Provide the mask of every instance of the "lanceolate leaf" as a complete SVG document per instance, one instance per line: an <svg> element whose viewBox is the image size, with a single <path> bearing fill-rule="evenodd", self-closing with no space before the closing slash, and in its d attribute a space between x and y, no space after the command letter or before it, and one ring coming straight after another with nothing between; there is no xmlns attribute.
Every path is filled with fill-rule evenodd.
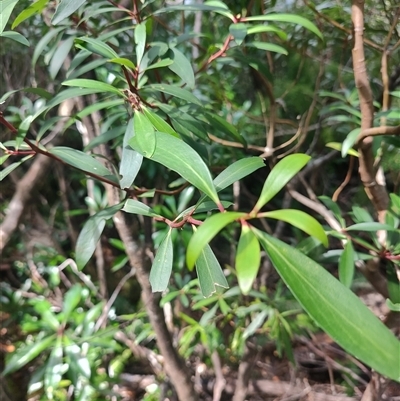
<svg viewBox="0 0 400 401"><path fill-rule="evenodd" d="M395 231L396 229L388 224L384 224L376 222L362 222L364 223L359 223L349 226L344 230L349 231L363 231L372 232L380 230Z"/></svg>
<svg viewBox="0 0 400 401"><path fill-rule="evenodd" d="M21 160L17 162L15 162L9 165L0 171L0 182L5 178L14 170L19 167L22 163L29 159L33 157L33 155L28 155Z"/></svg>
<svg viewBox="0 0 400 401"><path fill-rule="evenodd" d="M173 96L187 101L188 102L196 104L202 106L201 102L196 98L193 94L186 90L176 86L164 84L154 84L147 86L147 87Z"/></svg>
<svg viewBox="0 0 400 401"><path fill-rule="evenodd" d="M164 132L174 136L178 138L180 138L178 133L165 121L159 116L157 114L150 110L145 107L142 107L143 111L146 116L153 125L157 131Z"/></svg>
<svg viewBox="0 0 400 401"><path fill-rule="evenodd" d="M83 152L76 149L65 147L54 147L49 150L49 153L53 154L66 163L70 165L83 171L98 175L104 177L111 178L111 177L115 178L109 170L101 163L97 160L91 156Z"/></svg>
<svg viewBox="0 0 400 401"><path fill-rule="evenodd" d="M354 259L354 249L350 240L345 244L344 250L340 256L339 263L339 279L346 287L350 288L353 280L355 260Z"/></svg>
<svg viewBox="0 0 400 401"><path fill-rule="evenodd" d="M33 3L21 12L15 19L11 27L14 30L19 24L27 19L33 15L38 14L45 8L48 2L48 0L39 0Z"/></svg>
<svg viewBox="0 0 400 401"><path fill-rule="evenodd" d="M146 43L146 25L144 21L143 23L137 24L135 28L134 35L136 46L136 52L137 64L139 67L143 56Z"/></svg>
<svg viewBox="0 0 400 401"><path fill-rule="evenodd" d="M100 92L110 92L116 94L120 96L124 96L123 95L122 91L109 84L102 82L94 80L88 79L71 79L73 80L68 80L63 82L62 85L69 86L84 88L92 89L96 90Z"/></svg>
<svg viewBox="0 0 400 401"><path fill-rule="evenodd" d="M265 182L260 196L255 206L253 211L258 211L278 193L307 163L310 159L310 156L303 154L294 154L286 157L276 164L268 176Z"/></svg>
<svg viewBox="0 0 400 401"><path fill-rule="evenodd" d="M178 173L193 185L210 197L214 202L219 203L219 199L216 191L208 168L198 154L188 145L184 142L168 134L160 132L156 132L156 145L155 150L150 159L155 161ZM133 137L130 143L132 147L141 153L143 151Z"/></svg>
<svg viewBox="0 0 400 401"><path fill-rule="evenodd" d="M361 128L356 128L349 133L346 138L343 142L341 152L342 157L345 157L356 141L358 136L361 131Z"/></svg>
<svg viewBox="0 0 400 401"><path fill-rule="evenodd" d="M102 210L89 218L89 219L85 224L77 239L76 248L76 262L79 269L82 269L90 259L93 254L100 237L105 226L105 221L112 217L123 207L123 203L121 203Z"/></svg>
<svg viewBox="0 0 400 401"><path fill-rule="evenodd" d="M249 175L255 171L266 166L261 158L256 156L252 157L241 159L231 164L214 179L214 184L218 192L226 188L235 182L240 180L245 177Z"/></svg>
<svg viewBox="0 0 400 401"><path fill-rule="evenodd" d="M6 25L14 8L18 2L18 0L2 0L1 8L0 29L0 35L4 30Z"/></svg>
<svg viewBox="0 0 400 401"><path fill-rule="evenodd" d="M54 397L54 392L58 387L62 378L63 370L62 372L63 364L63 346L62 344L63 340L63 336L57 336L55 347L51 350L50 355L46 364L44 379L44 387L46 390L47 399L52 400Z"/></svg>
<svg viewBox="0 0 400 401"><path fill-rule="evenodd" d="M118 59L118 54L107 44L101 40L97 38L93 38L85 36L75 39L76 47L82 50L87 51L91 53L97 54L107 59Z"/></svg>
<svg viewBox="0 0 400 401"><path fill-rule="evenodd" d="M72 14L82 5L87 1L85 0L62 0L59 4L53 17L51 21L53 25L56 25L61 22Z"/></svg>
<svg viewBox="0 0 400 401"><path fill-rule="evenodd" d="M76 264L80 270L85 266L92 256L103 231L106 223L105 219L100 219L95 216L93 216L86 222L83 228L78 237L76 247Z"/></svg>
<svg viewBox="0 0 400 401"><path fill-rule="evenodd" d="M328 246L328 239L326 234L323 228L319 222L314 218L308 214L302 211L293 209L286 209L282 210L277 210L269 212L261 213L257 216L260 217L271 218L281 220L286 222L300 229L310 235L318 239L323 245Z"/></svg>
<svg viewBox="0 0 400 401"><path fill-rule="evenodd" d="M188 59L184 55L183 53L174 47L169 50L173 53L173 57L170 58L173 59L173 63L168 66L168 68L180 77L187 85L191 89L193 89L195 84L195 79L192 67Z"/></svg>
<svg viewBox="0 0 400 401"><path fill-rule="evenodd" d="M134 181L139 171L142 164L143 156L139 153L131 148L129 144L130 139L135 135L133 120L131 118L127 126L123 141L123 146L119 172L122 177L120 180L120 186L122 189L126 188L130 188Z"/></svg>
<svg viewBox="0 0 400 401"><path fill-rule="evenodd" d="M253 47L258 49L277 53L287 55L288 51L284 48L281 46L271 43L260 42L256 41L252 41L245 44L248 47Z"/></svg>
<svg viewBox="0 0 400 401"><path fill-rule="evenodd" d="M139 201L131 199L128 199L125 204L122 210L128 213L136 214L145 216L154 217L162 217L153 211L150 207Z"/></svg>
<svg viewBox="0 0 400 401"><path fill-rule="evenodd" d="M145 115L141 111L135 110L134 115L134 129L135 133L134 138L134 143L139 147L142 154L147 158L151 158L155 150L156 144L156 139L155 132L154 128L152 124Z"/></svg>
<svg viewBox="0 0 400 401"><path fill-rule="evenodd" d="M229 288L229 286L224 275L221 267L217 259L214 254L209 245L206 245L201 251L199 257L196 262L196 269L198 277L201 290L204 297L208 297L215 293L218 286L224 288Z"/></svg>
<svg viewBox="0 0 400 401"><path fill-rule="evenodd" d="M42 339L37 341L32 344L18 349L11 357L8 361L4 370L1 374L6 375L20 369L39 355L46 350L53 344L56 338L55 334Z"/></svg>
<svg viewBox="0 0 400 401"><path fill-rule="evenodd" d="M216 214L207 219L195 232L191 238L187 248L187 253L186 258L187 264L189 269L192 269L203 248L209 243L220 230L230 223L242 217L246 216L246 213L236 212L225 212Z"/></svg>
<svg viewBox="0 0 400 401"><path fill-rule="evenodd" d="M235 42L239 45L241 45L243 41L247 34L247 31L248 25L247 25L243 23L235 23L230 25L229 30L229 31L234 38Z"/></svg>
<svg viewBox="0 0 400 401"><path fill-rule="evenodd" d="M298 15L288 14L266 14L268 15L253 16L247 17L244 19L246 22L255 21L264 21L285 22L294 23L300 25L304 27L315 34L322 39L323 38L322 34L318 28L311 22L307 19Z"/></svg>
<svg viewBox="0 0 400 401"><path fill-rule="evenodd" d="M82 288L80 284L75 284L66 292L63 303L63 323L67 323L69 318L71 314L75 309L78 305L81 299L82 295Z"/></svg>
<svg viewBox="0 0 400 401"><path fill-rule="evenodd" d="M235 265L239 286L243 294L248 294L251 289L258 272L261 258L259 241L246 222L246 223L242 225L242 231L239 239L235 261Z"/></svg>
<svg viewBox="0 0 400 401"><path fill-rule="evenodd" d="M167 289L172 269L173 259L173 245L171 235L173 230L170 228L166 236L160 245L156 253L150 274L150 283L152 287L152 292L164 291Z"/></svg>
<svg viewBox="0 0 400 401"><path fill-rule="evenodd" d="M17 32L11 31L3 31L0 35L0 37L2 37L10 39L22 44L26 46L30 46L30 44L29 42L24 36Z"/></svg>
<svg viewBox="0 0 400 401"><path fill-rule="evenodd" d="M399 353L400 343L392 333L360 300L356 295L342 284L321 266L297 250L281 241L253 228L255 233L279 274L303 307L324 331L334 339L344 349L380 373L394 380L400 381L400 374Z"/></svg>

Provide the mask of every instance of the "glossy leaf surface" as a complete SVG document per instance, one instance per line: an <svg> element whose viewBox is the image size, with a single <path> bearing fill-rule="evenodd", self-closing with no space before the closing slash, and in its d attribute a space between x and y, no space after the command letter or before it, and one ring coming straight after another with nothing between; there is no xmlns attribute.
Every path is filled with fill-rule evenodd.
<svg viewBox="0 0 400 401"><path fill-rule="evenodd" d="M53 16L51 21L53 25L56 25L61 22L72 14L82 5L87 1L85 0L62 0L58 5L55 13Z"/></svg>
<svg viewBox="0 0 400 401"><path fill-rule="evenodd" d="M248 294L251 289L259 269L261 258L259 241L246 222L246 224L242 224L242 229L237 248L235 261L235 265L239 286L243 294Z"/></svg>
<svg viewBox="0 0 400 401"><path fill-rule="evenodd" d="M189 269L192 269L203 248L214 238L217 233L230 223L242 217L246 216L246 213L234 212L226 212L224 213L219 213L212 216L206 220L204 222L194 233L189 242L187 249L186 261Z"/></svg>
<svg viewBox="0 0 400 401"><path fill-rule="evenodd" d="M300 229L310 235L318 239L324 246L328 246L328 239L326 234L323 228L319 222L315 218L304 212L299 210L293 209L285 209L281 210L276 210L269 212L260 213L259 216L281 220L286 222Z"/></svg>
<svg viewBox="0 0 400 401"><path fill-rule="evenodd" d="M128 213L137 214L150 217L161 217L161 216L154 212L150 207L139 201L132 199L128 199L125 204L122 210Z"/></svg>
<svg viewBox="0 0 400 401"><path fill-rule="evenodd" d="M277 194L308 162L310 160L310 156L303 154L293 154L284 158L273 167L265 182L260 196L254 208L255 212L259 210Z"/></svg>
<svg viewBox="0 0 400 401"><path fill-rule="evenodd" d="M218 203L219 201L209 170L198 154L188 145L184 142L168 134L160 132L156 132L155 136L156 140L156 144L154 152L150 159L155 161L178 173L185 179L197 188L202 191L211 198L214 202ZM137 143L133 137L129 144L139 152L144 154L146 150L141 148L140 143Z"/></svg>
<svg viewBox="0 0 400 401"><path fill-rule="evenodd" d="M303 307L324 331L329 335L343 348L380 373L400 382L400 368L398 354L400 343L393 334L362 302L356 295L342 284L321 266L294 248L256 229L253 229L276 269L282 278Z"/></svg>
<svg viewBox="0 0 400 401"><path fill-rule="evenodd" d="M142 154L147 158L151 158L155 150L156 146L156 139L154 127L145 114L135 109L134 116L134 131L135 133L134 137L134 141L138 146Z"/></svg>

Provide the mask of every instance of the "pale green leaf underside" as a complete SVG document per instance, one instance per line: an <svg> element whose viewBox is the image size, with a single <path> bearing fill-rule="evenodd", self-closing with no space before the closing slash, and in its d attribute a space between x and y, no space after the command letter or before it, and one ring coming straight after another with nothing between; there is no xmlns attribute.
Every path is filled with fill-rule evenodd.
<svg viewBox="0 0 400 401"><path fill-rule="evenodd" d="M201 290L204 297L208 297L217 291L217 287L228 288L229 286L224 275L221 267L212 250L209 245L206 245L200 253L199 257L196 262L196 269L198 277Z"/></svg>
<svg viewBox="0 0 400 401"><path fill-rule="evenodd" d="M171 135L160 132L155 133L156 144L154 152L149 160L153 160L176 172L193 185L211 198L214 202L218 203L219 199L209 171L206 165L196 151L195 151L183 141ZM134 138L131 142L131 146L133 145L134 149L143 154L144 152Z"/></svg>

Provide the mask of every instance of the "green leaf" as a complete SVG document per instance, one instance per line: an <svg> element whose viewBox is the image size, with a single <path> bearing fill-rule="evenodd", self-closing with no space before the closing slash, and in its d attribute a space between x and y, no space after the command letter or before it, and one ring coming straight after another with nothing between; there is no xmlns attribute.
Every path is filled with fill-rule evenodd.
<svg viewBox="0 0 400 401"><path fill-rule="evenodd" d="M74 39L73 37L69 37L64 41L60 41L58 47L54 53L50 63L49 68L50 77L54 80L60 70L72 47Z"/></svg>
<svg viewBox="0 0 400 401"><path fill-rule="evenodd" d="M125 204L122 210L128 213L136 214L151 217L157 217L161 218L163 217L159 215L153 211L150 207L139 201L131 199L128 199Z"/></svg>
<svg viewBox="0 0 400 401"><path fill-rule="evenodd" d="M143 22L141 23L136 25L134 33L134 37L136 45L136 50L137 66L140 66L140 64L142 60L145 48L146 42L146 24L147 23Z"/></svg>
<svg viewBox="0 0 400 401"><path fill-rule="evenodd" d="M278 210L267 212L261 213L257 216L260 217L271 218L279 220L284 221L300 229L310 235L318 239L324 246L328 247L328 238L323 228L319 222L315 218L304 212L299 210L291 209L284 209L282 210Z"/></svg>
<svg viewBox="0 0 400 401"><path fill-rule="evenodd" d="M356 141L360 132L361 132L361 128L356 128L349 133L346 138L343 142L341 152L342 157L345 157Z"/></svg>
<svg viewBox="0 0 400 401"><path fill-rule="evenodd" d="M46 6L48 2L48 0L39 0L33 3L21 12L15 19L11 27L13 30L22 22L29 18L33 15L41 13L41 12Z"/></svg>
<svg viewBox="0 0 400 401"><path fill-rule="evenodd" d="M261 259L260 246L257 238L250 228L246 221L242 226L241 235L239 239L235 261L235 264L239 286L243 294L247 295L251 289L254 281L257 276L259 269Z"/></svg>
<svg viewBox="0 0 400 401"><path fill-rule="evenodd" d="M136 68L133 62L130 60L126 58L125 58L117 57L119 58L114 58L107 60L110 62L117 64L122 65L133 70Z"/></svg>
<svg viewBox="0 0 400 401"><path fill-rule="evenodd" d="M155 161L178 173L179 174L197 188L202 191L211 198L214 202L219 203L219 199L212 181L210 173L206 165L197 153L188 145L184 142L168 134L160 132L156 132L156 145L155 150L150 159ZM133 137L130 143L133 148L142 153L142 151Z"/></svg>
<svg viewBox="0 0 400 401"><path fill-rule="evenodd" d="M157 131L164 132L168 134L172 135L178 138L180 138L178 133L166 122L159 116L157 114L150 110L145 107L141 107L144 113L148 119L153 125Z"/></svg>
<svg viewBox="0 0 400 401"><path fill-rule="evenodd" d="M52 29L45 34L39 41L36 46L33 53L32 60L32 66L35 66L38 58L43 51L53 38L58 35L61 31L65 29L64 27L60 27L58 28Z"/></svg>
<svg viewBox="0 0 400 401"><path fill-rule="evenodd" d="M62 0L58 5L58 6L54 15L53 16L51 21L53 25L56 25L61 22L72 14L82 5L87 1L85 0Z"/></svg>
<svg viewBox="0 0 400 401"><path fill-rule="evenodd" d="M77 239L75 254L76 254L76 262L79 269L82 269L90 259L93 254L105 226L105 221L112 217L123 207L123 203L121 203L102 210L89 218L85 224Z"/></svg>
<svg viewBox="0 0 400 401"><path fill-rule="evenodd" d="M91 217L85 224L77 239L75 254L76 254L76 263L79 270L82 270L92 256L103 231L106 223L105 219L100 219L95 217Z"/></svg>
<svg viewBox="0 0 400 401"><path fill-rule="evenodd" d="M63 323L67 323L69 318L71 314L76 308L79 304L81 300L82 294L82 286L79 284L75 284L67 291L64 297L63 306Z"/></svg>
<svg viewBox="0 0 400 401"><path fill-rule="evenodd" d="M15 162L9 165L0 171L0 182L4 180L9 174L17 168L24 162L29 159L33 157L33 155L29 155L17 162Z"/></svg>
<svg viewBox="0 0 400 401"><path fill-rule="evenodd" d="M37 118L41 114L46 110L49 110L65 101L65 100L81 96L102 92L102 89L84 88L70 88L72 89L67 89L59 93L42 109L38 110L35 114L33 119Z"/></svg>
<svg viewBox="0 0 400 401"><path fill-rule="evenodd" d="M218 192L226 188L235 182L240 180L245 177L251 174L255 171L265 166L265 165L261 157L254 156L238 160L230 165L223 171L214 179L214 184L217 191Z"/></svg>
<svg viewBox="0 0 400 401"><path fill-rule="evenodd" d="M173 260L173 245L171 235L173 230L170 228L167 233L166 237L162 241L156 253L152 266L150 273L150 282L153 292L162 292L166 290L168 286L169 280L171 275Z"/></svg>
<svg viewBox="0 0 400 401"><path fill-rule="evenodd" d="M345 244L344 250L340 256L339 261L339 278L342 284L350 289L353 280L354 274L354 249L350 240Z"/></svg>
<svg viewBox="0 0 400 401"><path fill-rule="evenodd" d="M172 52L172 57L173 63L167 67L180 77L187 85L191 89L193 89L195 85L195 78L192 66L189 60L185 57L183 53L174 47L169 50Z"/></svg>
<svg viewBox="0 0 400 401"><path fill-rule="evenodd" d="M108 45L101 40L97 38L88 37L84 36L84 37L75 38L75 42L78 48L82 49L101 56L108 59L119 59L118 54Z"/></svg>
<svg viewBox="0 0 400 401"><path fill-rule="evenodd" d="M221 267L217 259L214 254L209 245L206 245L201 251L198 258L196 262L196 269L200 287L202 293L204 297L208 297L217 291L217 287L229 288L229 286L224 275Z"/></svg>
<svg viewBox="0 0 400 401"><path fill-rule="evenodd" d="M91 89L93 89L99 92L110 92L116 94L120 96L123 96L122 91L109 84L94 80L86 79L71 79L73 80L68 80L63 82L62 85L66 86L70 86Z"/></svg>
<svg viewBox="0 0 400 401"><path fill-rule="evenodd" d="M176 97L187 101L188 102L196 104L200 106L202 106L201 102L196 98L193 94L186 90L178 87L176 86L164 84L151 84L153 85L149 85L145 88L150 88Z"/></svg>
<svg viewBox="0 0 400 401"><path fill-rule="evenodd" d="M173 64L173 60L172 60L168 58L167 59L163 59L157 62L146 67L143 71L147 71L153 69L159 68L166 67L172 64Z"/></svg>
<svg viewBox="0 0 400 401"><path fill-rule="evenodd" d="M4 32L5 27L7 24L11 14L14 8L18 2L20 0L2 0L1 4L1 8L0 29L0 34Z"/></svg>
<svg viewBox="0 0 400 401"><path fill-rule="evenodd" d="M135 110L134 115L134 130L135 134L133 138L133 142L129 142L129 144L133 143L139 148L141 153L147 158L151 158L154 153L156 146L156 139L155 132L154 128L152 124L144 114L138 110Z"/></svg>
<svg viewBox="0 0 400 401"><path fill-rule="evenodd" d="M217 1L210 1L203 4L193 4L183 5L169 6L165 8L158 9L153 15L157 15L163 13L167 13L175 11L208 11L218 13L227 17L234 21L234 16L230 13L228 8L223 2Z"/></svg>
<svg viewBox="0 0 400 401"><path fill-rule="evenodd" d="M233 125L229 123L223 118L217 114L206 112L204 116L209 122L213 129L217 130L226 134L238 141L244 145L244 147L248 147L245 139L237 130Z"/></svg>
<svg viewBox="0 0 400 401"><path fill-rule="evenodd" d="M278 35L280 39L284 40L285 42L287 39L287 35L283 30L279 29L278 28L271 25L251 25L253 26L248 26L247 31L247 35L254 34L268 32L272 32Z"/></svg>
<svg viewBox="0 0 400 401"><path fill-rule="evenodd" d="M380 230L393 231L397 230L395 228L387 224L384 224L376 222L362 222L364 223L359 223L349 226L344 230L349 231L359 231L374 232Z"/></svg>
<svg viewBox="0 0 400 401"><path fill-rule="evenodd" d="M277 53L287 55L288 51L284 48L281 46L271 43L254 41L250 42L246 42L245 45L247 47L253 47L258 49Z"/></svg>
<svg viewBox="0 0 400 401"><path fill-rule="evenodd" d="M57 336L56 343L54 347L50 353L48 360L46 364L44 379L44 387L46 391L47 398L51 401L54 397L54 392L58 387L62 379L63 371L63 353L62 336Z"/></svg>
<svg viewBox="0 0 400 401"><path fill-rule="evenodd" d="M226 212L222 213L219 213L212 216L203 222L203 223L194 233L189 242L187 249L186 261L189 269L192 269L196 261L204 247L214 238L217 233L230 223L242 217L246 216L246 213L236 212Z"/></svg>
<svg viewBox="0 0 400 401"><path fill-rule="evenodd" d="M120 180L120 186L122 189L126 188L130 188L134 181L139 171L142 164L143 156L139 153L134 150L129 146L129 142L135 135L133 119L131 118L127 126L123 141L122 153L119 172L122 177Z"/></svg>
<svg viewBox="0 0 400 401"><path fill-rule="evenodd" d="M62 147L60 146L51 148L48 152L56 156L67 164L72 166L82 171L91 173L100 176L109 178L113 177L110 171L101 163L97 160L91 156L79 150L67 147Z"/></svg>
<svg viewBox="0 0 400 401"><path fill-rule="evenodd" d="M265 182L260 196L255 206L253 211L257 212L279 192L308 162L310 160L310 156L303 154L293 154L284 158L273 167Z"/></svg>
<svg viewBox="0 0 400 401"><path fill-rule="evenodd" d="M342 147L342 143L334 142L330 142L325 144L325 146L333 149L339 151L341 151ZM356 150L352 149L348 149L347 152L347 154L352 156L359 157L359 153Z"/></svg>
<svg viewBox="0 0 400 401"><path fill-rule="evenodd" d="M3 31L0 35L0 37L2 37L10 39L15 41L21 44L26 46L30 46L30 44L29 42L24 36L17 32L9 31Z"/></svg>
<svg viewBox="0 0 400 401"><path fill-rule="evenodd" d="M54 342L56 335L54 334L37 341L30 345L19 348L11 357L7 362L4 370L1 374L6 375L20 369L50 347Z"/></svg>
<svg viewBox="0 0 400 401"><path fill-rule="evenodd" d="M393 334L361 301L354 293L343 285L321 266L295 249L281 241L253 228L254 231L273 264L282 278L303 307L324 331L330 336L344 349L380 373L396 381L400 381L400 366L398 356L400 343Z"/></svg>
<svg viewBox="0 0 400 401"><path fill-rule="evenodd" d="M244 21L248 22L253 21L264 21L285 22L294 23L302 26L315 34L323 40L323 36L319 29L311 22L307 19L298 15L288 14L268 14L266 15L244 17Z"/></svg>
<svg viewBox="0 0 400 401"><path fill-rule="evenodd" d="M247 25L243 23L234 23L229 26L229 30L230 34L234 37L235 42L239 45L241 45L247 34L247 31L248 25Z"/></svg>
<svg viewBox="0 0 400 401"><path fill-rule="evenodd" d="M400 312L400 303L394 303L389 299L387 299L386 302L387 305L390 310L396 312Z"/></svg>

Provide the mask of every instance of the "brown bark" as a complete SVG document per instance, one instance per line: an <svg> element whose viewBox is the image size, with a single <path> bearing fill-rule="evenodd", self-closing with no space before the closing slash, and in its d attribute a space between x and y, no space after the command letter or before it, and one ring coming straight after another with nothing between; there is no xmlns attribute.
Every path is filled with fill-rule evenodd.
<svg viewBox="0 0 400 401"><path fill-rule="evenodd" d="M361 132L372 128L374 113L372 93L366 67L363 38L364 28L364 0L352 0L352 19L354 30L354 46L352 52L354 74L356 87L359 94L361 114L362 115L361 126ZM366 136L359 143L359 173L366 192L374 207L378 214L378 218L380 222L384 222L386 213L389 203L389 198L384 185L377 182L374 166L374 158L372 148L373 136Z"/></svg>
<svg viewBox="0 0 400 401"><path fill-rule="evenodd" d="M194 389L190 371L174 347L172 339L167 327L163 310L160 306L160 293L152 293L149 277L149 262L144 254L144 247L134 240L129 226L122 211L118 212L114 217L114 223L119 235L125 246L131 267L136 269L136 276L142 289L142 299L149 317L150 322L155 333L158 346L163 357L164 357L165 371L174 386L180 401L198 401L198 396ZM110 188L108 192L110 203L114 204L119 202L118 196L114 188Z"/></svg>

